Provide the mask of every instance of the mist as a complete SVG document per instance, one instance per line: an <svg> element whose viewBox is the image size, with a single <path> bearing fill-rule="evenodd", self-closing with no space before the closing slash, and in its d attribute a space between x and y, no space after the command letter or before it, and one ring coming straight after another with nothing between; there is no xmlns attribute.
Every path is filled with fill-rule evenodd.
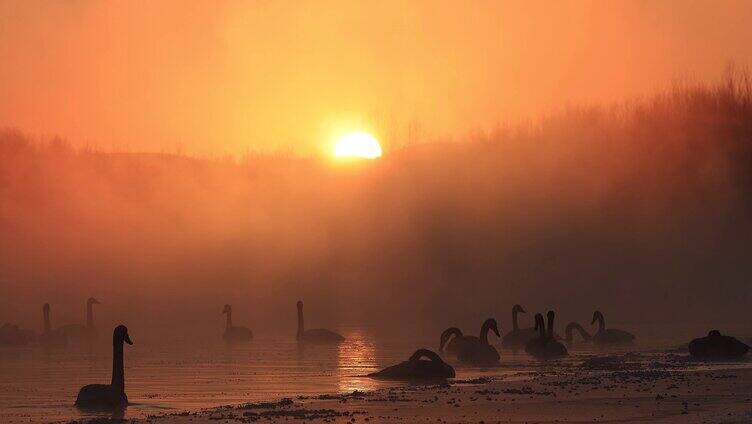
<svg viewBox="0 0 752 424"><path fill-rule="evenodd" d="M195 336L217 337L223 325L222 304L234 304L237 318L252 325L258 334L285 336L295 333L295 302L300 298L320 325L366 324L384 333L439 329L451 325L475 326L488 316L496 316L502 329L508 329L511 305L521 303L532 312L556 307L563 320L587 321L594 309L606 310L614 323L627 323L645 334L684 336L713 325L748 333L746 314L752 294L748 283L752 272L746 252L752 225L752 92L748 75L731 71L726 79L715 84L676 86L644 99L603 106L571 107L529 124L503 127L457 142L403 143L379 160L341 163L275 153L221 159L172 154L103 151L73 147L60 137L40 140L8 128L0 136L0 322L15 322L26 328L41 328L41 304L52 303L54 325L83 321L84 300L91 295L102 301L96 319L106 326L126 321L134 333L156 338Z"/></svg>

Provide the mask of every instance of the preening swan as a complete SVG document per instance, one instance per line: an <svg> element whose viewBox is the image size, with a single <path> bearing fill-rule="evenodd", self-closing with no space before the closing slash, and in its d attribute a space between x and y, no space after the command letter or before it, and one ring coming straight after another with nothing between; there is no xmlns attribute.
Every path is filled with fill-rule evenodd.
<svg viewBox="0 0 752 424"><path fill-rule="evenodd" d="M332 331L325 329L315 329L305 330L304 326L303 311L303 302L298 300L297 304L298 322L297 337L296 337L299 342L327 344L332 344L344 342L344 337Z"/></svg>
<svg viewBox="0 0 752 424"><path fill-rule="evenodd" d="M232 342L249 341L253 339L253 333L249 328L242 326L234 326L232 322L232 307L227 303L221 313L226 314L226 328L223 337L225 341Z"/></svg>
<svg viewBox="0 0 752 424"><path fill-rule="evenodd" d="M455 377L455 371L450 365L446 363L435 352L425 349L419 349L406 361L400 363L386 368L378 372L368 374L369 377L376 378L399 380L442 380ZM421 359L425 357L429 360Z"/></svg>
<svg viewBox="0 0 752 424"><path fill-rule="evenodd" d="M723 335L717 330L713 330L709 332L708 336L692 340L689 345L689 352L694 357L706 359L723 359L738 358L743 356L749 351L750 347L746 344L733 337Z"/></svg>
<svg viewBox="0 0 752 424"><path fill-rule="evenodd" d="M573 335L573 331L577 331L581 336L584 342L592 342L592 335L587 332L579 323L575 322L570 322L566 327L565 331L565 335L567 344L571 344L574 340Z"/></svg>
<svg viewBox="0 0 752 424"><path fill-rule="evenodd" d="M114 329L113 336L113 364L111 384L107 385L103 384L94 384L85 386L80 389L75 404L79 408L107 409L111 410L124 408L129 403L124 389L125 381L124 377L123 348L124 343L132 344L126 326L120 325Z"/></svg>
<svg viewBox="0 0 752 424"><path fill-rule="evenodd" d="M49 303L45 303L43 306L43 317L44 323L43 332L39 340L42 345L48 347L59 347L66 346L68 342L67 336L62 332L57 329L53 331L51 320L51 307Z"/></svg>
<svg viewBox="0 0 752 424"><path fill-rule="evenodd" d="M599 311L595 311L592 320L591 324L598 322L599 327L597 332L592 337L593 343L601 345L612 344L625 344L632 343L636 339L634 335L626 331L617 329L605 329L605 320L602 313Z"/></svg>
<svg viewBox="0 0 752 424"><path fill-rule="evenodd" d="M487 366L490 365L498 365L500 358L498 351L488 342L488 332L493 331L496 336L500 337L496 320L492 318L488 318L481 327L479 338L467 336L463 337L459 352L457 355L458 360L464 363Z"/></svg>
<svg viewBox="0 0 752 424"><path fill-rule="evenodd" d="M537 358L546 359L560 357L568 355L566 347L555 339L553 329L554 319L555 315L553 311L549 311L547 315L548 321L548 330L547 332L542 314L536 314L535 318L536 322L536 328L538 331L538 337L528 342L525 349L527 353Z"/></svg>
<svg viewBox="0 0 752 424"><path fill-rule="evenodd" d="M502 347L512 349L525 347L528 341L536 337L538 334L534 327L531 327L520 329L518 323L518 313L524 313L526 312L518 303L512 307L512 330L505 335L504 336L501 343Z"/></svg>
<svg viewBox="0 0 752 424"><path fill-rule="evenodd" d="M86 325L76 324L71 324L59 327L56 331L58 331L65 335L70 340L82 340L91 341L96 339L98 334L94 325L93 314L93 305L101 303L96 299L92 297L87 299L86 306L86 314L85 312L86 321Z"/></svg>

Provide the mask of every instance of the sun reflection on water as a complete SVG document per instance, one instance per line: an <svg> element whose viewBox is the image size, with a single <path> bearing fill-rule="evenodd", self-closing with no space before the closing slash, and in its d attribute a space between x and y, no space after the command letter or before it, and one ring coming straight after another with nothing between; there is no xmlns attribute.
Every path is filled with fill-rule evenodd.
<svg viewBox="0 0 752 424"><path fill-rule="evenodd" d="M356 330L347 334L347 342L339 345L338 352L338 363L340 371L339 375L338 388L339 392L365 391L377 389L377 384L373 379L366 377L367 374L374 371L377 367L376 357L376 351L374 341L360 330Z"/></svg>

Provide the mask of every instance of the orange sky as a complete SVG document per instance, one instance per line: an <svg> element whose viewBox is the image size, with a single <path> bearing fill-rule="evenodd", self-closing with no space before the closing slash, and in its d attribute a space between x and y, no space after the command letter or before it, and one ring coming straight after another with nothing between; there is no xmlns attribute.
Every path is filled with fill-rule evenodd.
<svg viewBox="0 0 752 424"><path fill-rule="evenodd" d="M75 144L89 144L105 148L218 154L270 149L312 155L328 148L333 133L365 127L384 139L411 126L424 138L458 136L569 104L620 99L653 91L679 79L716 79L730 60L742 65L752 65L752 2L745 0L701 1L487 1L246 1L119 1L115 2L10 0L0 2L0 126L12 126L34 135L60 134Z"/></svg>

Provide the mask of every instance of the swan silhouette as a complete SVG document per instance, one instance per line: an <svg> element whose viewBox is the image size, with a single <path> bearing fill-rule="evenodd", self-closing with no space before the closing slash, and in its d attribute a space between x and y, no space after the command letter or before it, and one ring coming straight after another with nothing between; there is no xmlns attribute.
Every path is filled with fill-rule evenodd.
<svg viewBox="0 0 752 424"><path fill-rule="evenodd" d="M253 339L253 332L249 328L242 326L234 326L232 323L232 306L227 303L221 313L226 314L226 328L222 338L229 342L234 342L249 341Z"/></svg>
<svg viewBox="0 0 752 424"><path fill-rule="evenodd" d="M56 330L62 333L70 340L83 340L92 341L96 339L98 335L94 325L93 314L93 305L101 303L96 299L91 297L86 300L86 325L76 324L70 324L60 327Z"/></svg>
<svg viewBox="0 0 752 424"><path fill-rule="evenodd" d="M327 329L315 329L305 330L304 326L303 309L303 301L297 301L298 326L296 339L300 342L323 344L334 344L344 342L344 337L334 332Z"/></svg>
<svg viewBox="0 0 752 424"><path fill-rule="evenodd" d="M626 331L617 329L605 329L605 320L603 314L599 311L595 311L592 320L591 324L598 322L599 327L597 332L592 337L593 343L601 345L614 344L625 344L632 343L636 339L634 335Z"/></svg>
<svg viewBox="0 0 752 424"><path fill-rule="evenodd" d="M588 343L592 341L592 335L585 330L579 323L575 322L570 322L566 327L565 331L565 335L567 344L571 344L574 340L573 333L575 330L579 333L583 340L583 342Z"/></svg>
<svg viewBox="0 0 752 424"><path fill-rule="evenodd" d="M539 312L535 317L536 323L536 328L538 331L538 337L528 342L525 349L527 353L537 358L544 359L560 357L568 355L566 347L561 343L555 339L553 328L555 313L552 311L547 312L548 326L547 332L543 317Z"/></svg>
<svg viewBox="0 0 752 424"><path fill-rule="evenodd" d="M459 347L459 351L456 358L461 362L469 364L482 365L498 365L500 358L499 352L488 342L488 332L493 331L496 336L500 337L496 320L492 318L488 318L483 324L480 331L479 337L465 336L462 338L462 342Z"/></svg>
<svg viewBox="0 0 752 424"><path fill-rule="evenodd" d="M123 325L119 325L114 329L113 336L113 364L111 384L95 384L87 385L81 388L76 399L75 406L81 408L104 409L112 410L126 407L128 403L128 399L124 389L125 387L123 356L123 343L133 344L129 337L127 328Z"/></svg>
<svg viewBox="0 0 752 424"><path fill-rule="evenodd" d="M725 359L738 358L743 356L749 351L750 347L746 344L733 337L723 335L717 330L713 330L709 332L708 336L692 340L689 345L689 352L694 357L706 359Z"/></svg>
<svg viewBox="0 0 752 424"><path fill-rule="evenodd" d="M49 303L45 303L43 306L43 317L44 323L43 332L39 340L42 345L48 347L62 347L67 345L68 339L65 334L57 329L53 330L51 320L51 307Z"/></svg>
<svg viewBox="0 0 752 424"><path fill-rule="evenodd" d="M368 374L368 377L384 379L399 380L409 380L413 381L424 380L443 380L455 377L455 370L450 365L446 363L434 352L427 349L418 349L408 360L374 373ZM425 357L429 360L421 359Z"/></svg>
<svg viewBox="0 0 752 424"><path fill-rule="evenodd" d="M526 312L521 305L517 304L512 307L512 330L502 337L502 347L512 349L525 347L528 341L536 337L538 334L534 327L531 327L520 329L518 323L518 313L526 313Z"/></svg>
<svg viewBox="0 0 752 424"><path fill-rule="evenodd" d="M456 327L447 328L441 335L440 340L439 351L443 353L446 345L446 354L453 356L457 356L462 349L463 343L467 343L469 339L475 339L475 337L464 336L461 330Z"/></svg>

